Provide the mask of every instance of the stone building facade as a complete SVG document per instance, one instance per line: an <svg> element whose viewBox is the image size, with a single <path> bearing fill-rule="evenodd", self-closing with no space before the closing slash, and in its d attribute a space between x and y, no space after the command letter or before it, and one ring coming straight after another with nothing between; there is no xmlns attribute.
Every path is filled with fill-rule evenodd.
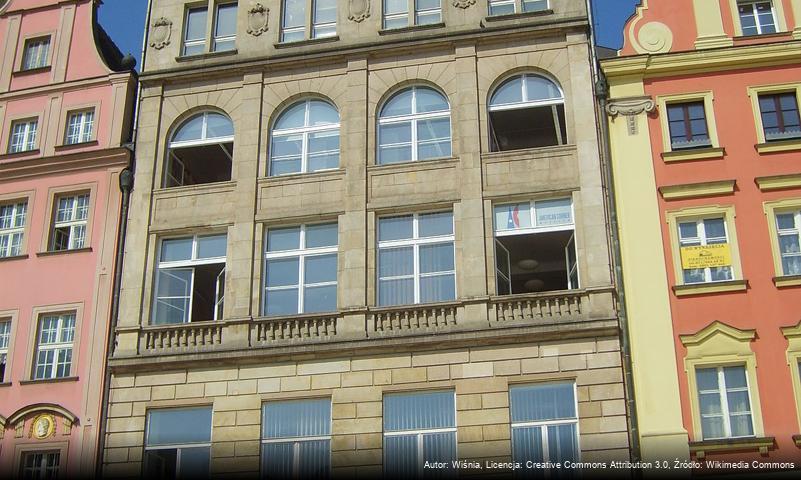
<svg viewBox="0 0 801 480"><path fill-rule="evenodd" d="M629 459L627 421L594 104L588 17L584 1L523 2L449 1L426 7L385 5L375 1L326 2L194 2L154 0L150 10L139 114L136 169L127 239L116 347L110 359L112 378L104 472L111 476L209 471L216 475L247 476L316 464L336 475L399 473L421 468L422 459L509 460L530 454L565 460ZM544 400L539 414L523 413L532 397ZM420 456L398 454L407 440L418 447ZM323 419L301 432L293 419ZM430 410L435 418L423 421L415 415ZM525 438L551 445L527 447Z"/></svg>

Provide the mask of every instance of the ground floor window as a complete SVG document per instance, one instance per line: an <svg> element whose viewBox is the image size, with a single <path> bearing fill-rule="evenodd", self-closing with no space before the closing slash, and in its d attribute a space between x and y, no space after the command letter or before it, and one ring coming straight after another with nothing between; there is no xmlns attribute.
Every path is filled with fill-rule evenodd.
<svg viewBox="0 0 801 480"><path fill-rule="evenodd" d="M261 469L262 477L269 479L300 478L326 478L330 477L331 427L331 399L316 399L266 402L263 407L263 414L261 458L262 465Z"/></svg>
<svg viewBox="0 0 801 480"><path fill-rule="evenodd" d="M147 416L146 439L143 478L154 479L200 479L209 477L209 467L211 440L212 406L201 407L156 409L149 411Z"/></svg>
<svg viewBox="0 0 801 480"><path fill-rule="evenodd" d="M49 479L54 479L59 476L60 460L60 452L24 452L21 464L21 478L25 480L32 479L40 480Z"/></svg>

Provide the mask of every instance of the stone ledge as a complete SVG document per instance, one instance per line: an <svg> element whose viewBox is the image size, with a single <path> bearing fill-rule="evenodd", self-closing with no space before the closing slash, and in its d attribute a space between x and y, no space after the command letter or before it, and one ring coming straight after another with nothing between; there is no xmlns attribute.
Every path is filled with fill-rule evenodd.
<svg viewBox="0 0 801 480"><path fill-rule="evenodd" d="M70 249L55 251L51 251L39 252L35 254L39 257L55 256L64 255L74 253L85 253L92 252L92 247L85 247L83 248L74 249Z"/></svg>
<svg viewBox="0 0 801 480"><path fill-rule="evenodd" d="M695 454L698 459L704 459L707 453L714 452L722 452L751 451L758 450L760 454L764 456L768 454L769 449L775 445L775 437L748 437L746 438L736 438L726 439L708 440L689 442L689 448L691 453Z"/></svg>
<svg viewBox="0 0 801 480"><path fill-rule="evenodd" d="M772 141L755 145L757 152L761 154L801 150L801 138L795 138L784 140Z"/></svg>
<svg viewBox="0 0 801 480"><path fill-rule="evenodd" d="M713 282L684 285L676 285L672 287L674 294L678 297L728 292L745 291L748 287L748 281L744 279L742 280L736 280L721 282Z"/></svg>
<svg viewBox="0 0 801 480"><path fill-rule="evenodd" d="M676 150L668 152L664 152L660 155L665 163L674 162L708 159L719 159L725 157L725 149L709 147L710 148L704 148L681 150Z"/></svg>
<svg viewBox="0 0 801 480"><path fill-rule="evenodd" d="M801 448L801 434L797 435L793 435L792 439L797 447Z"/></svg>
<svg viewBox="0 0 801 480"><path fill-rule="evenodd" d="M77 376L67 376L69 377L50 378L44 379L40 379L20 380L19 383L21 385L46 384L54 383L71 382L77 382L80 378Z"/></svg>
<svg viewBox="0 0 801 480"><path fill-rule="evenodd" d="M781 288L801 285L801 275L790 275L788 276L782 276L774 277L773 280L774 284L777 288Z"/></svg>

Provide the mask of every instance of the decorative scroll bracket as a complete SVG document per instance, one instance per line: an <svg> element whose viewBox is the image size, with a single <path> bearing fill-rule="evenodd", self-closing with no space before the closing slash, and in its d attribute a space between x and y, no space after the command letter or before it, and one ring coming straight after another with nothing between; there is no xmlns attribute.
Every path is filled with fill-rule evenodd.
<svg viewBox="0 0 801 480"><path fill-rule="evenodd" d="M643 113L650 114L656 110L656 105L654 101L651 97L646 96L642 97L634 97L610 100L606 107L606 113L614 118L619 115L627 117L628 131L629 135L634 135L638 134L638 125L637 116Z"/></svg>

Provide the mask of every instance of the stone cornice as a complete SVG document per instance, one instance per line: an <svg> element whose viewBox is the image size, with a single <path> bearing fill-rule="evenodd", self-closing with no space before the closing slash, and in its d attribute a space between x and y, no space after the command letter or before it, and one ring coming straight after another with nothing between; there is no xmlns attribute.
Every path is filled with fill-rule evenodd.
<svg viewBox="0 0 801 480"><path fill-rule="evenodd" d="M0 93L0 102L5 101L11 101L19 99L37 96L42 96L57 92L59 93L64 92L84 90L93 87L123 83L136 80L136 74L132 72L120 72L96 77L49 84L37 87L10 91Z"/></svg>
<svg viewBox="0 0 801 480"><path fill-rule="evenodd" d="M130 160L130 151L121 147L111 149L93 150L71 154L62 154L50 157L37 157L23 160L0 162L0 181L7 181L38 176L100 168L117 167L121 168L127 166Z"/></svg>

